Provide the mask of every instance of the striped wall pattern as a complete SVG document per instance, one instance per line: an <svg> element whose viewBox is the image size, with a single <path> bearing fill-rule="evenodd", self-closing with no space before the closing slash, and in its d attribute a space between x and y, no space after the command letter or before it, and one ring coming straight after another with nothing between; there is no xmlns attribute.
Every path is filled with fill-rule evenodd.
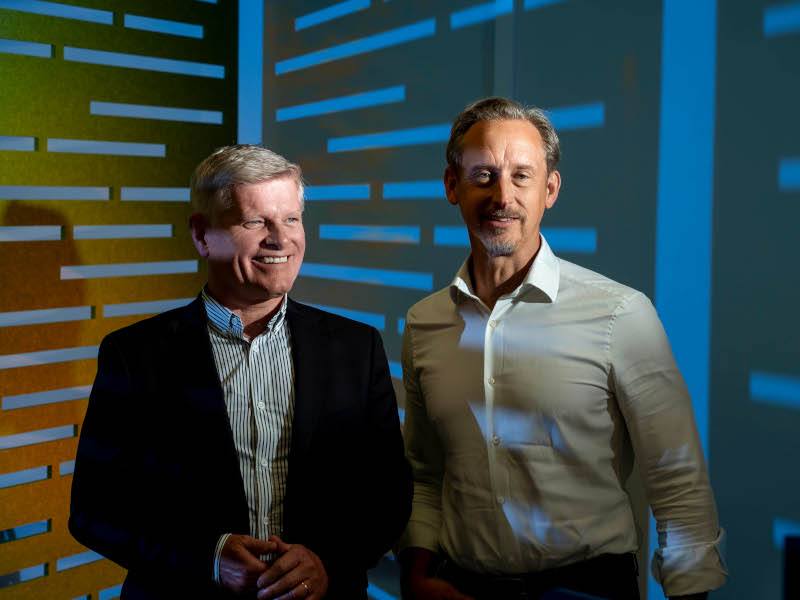
<svg viewBox="0 0 800 600"><path fill-rule="evenodd" d="M556 254L640 289L656 302L694 401L698 424L723 518L730 534L731 571L759 572L758 577L734 577L719 598L759 596L768 593L753 582L769 581L769 592L777 597L778 533L797 530L774 524L799 522L797 481L773 465L776 454L798 460L796 441L800 401L798 286L794 263L800 168L796 112L800 91L797 69L800 2L767 0L738 3L679 0L616 0L610 4L561 0L344 1L318 0L301 3L266 3L264 138L303 165L309 183L306 266L295 289L299 298L380 327L401 400L399 357L405 311L414 301L447 284L469 250L459 215L444 199L441 178L450 121L468 101L497 93L547 108L562 138L562 196L543 224ZM371 596L397 592L391 579L377 576ZM645 583L649 600L664 597L652 580ZM743 126L743 115L757 115L757 126ZM742 464L757 473L743 485ZM753 502L742 504L742 486L746 485ZM648 517L640 515L646 539Z"/></svg>
<svg viewBox="0 0 800 600"><path fill-rule="evenodd" d="M68 501L77 441L95 369L98 343L106 333L145 317L190 302L205 279L187 231L189 175L195 164L217 146L232 142L236 136L235 37L236 4L185 0L173 3L107 2L66 3L37 0L3 0L0 4L0 70L4 82L0 118L0 456L0 598L115 598L125 572L74 541L67 531Z"/></svg>

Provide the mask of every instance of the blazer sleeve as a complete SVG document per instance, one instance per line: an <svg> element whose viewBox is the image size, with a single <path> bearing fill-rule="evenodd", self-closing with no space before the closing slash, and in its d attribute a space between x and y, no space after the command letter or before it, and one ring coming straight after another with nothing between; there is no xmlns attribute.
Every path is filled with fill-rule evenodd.
<svg viewBox="0 0 800 600"><path fill-rule="evenodd" d="M198 576L212 578L214 547L218 537L216 533L204 534L201 528L165 515L158 506L166 499L160 496L159 478L164 476L153 449L161 443L156 436L148 436L147 422L158 418L158 414L143 414L141 398L146 392L138 389L124 356L110 336L101 343L98 359L98 369L81 432L72 484L69 530L78 541L129 570L144 573L170 572L172 578L178 574L189 575L195 580Z"/></svg>
<svg viewBox="0 0 800 600"><path fill-rule="evenodd" d="M371 356L369 394L367 405L367 446L365 450L368 462L368 477L364 489L372 496L367 503L374 515L371 519L363 520L365 527L363 534L366 566L371 568L388 551L401 535L410 515L413 490L410 467L406 459L400 427L397 405L386 356L380 335L376 330L371 329Z"/></svg>

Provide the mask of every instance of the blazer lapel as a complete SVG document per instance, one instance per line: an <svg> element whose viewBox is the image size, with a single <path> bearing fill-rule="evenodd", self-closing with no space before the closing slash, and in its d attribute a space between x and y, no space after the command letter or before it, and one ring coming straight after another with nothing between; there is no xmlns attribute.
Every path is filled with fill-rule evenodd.
<svg viewBox="0 0 800 600"><path fill-rule="evenodd" d="M317 311L309 310L301 304L289 299L287 309L287 316L291 337L295 395L291 453L294 458L303 455L309 447L318 413L318 403L324 392L322 388L326 366L324 358L324 352L321 347L326 332L320 331L320 320Z"/></svg>

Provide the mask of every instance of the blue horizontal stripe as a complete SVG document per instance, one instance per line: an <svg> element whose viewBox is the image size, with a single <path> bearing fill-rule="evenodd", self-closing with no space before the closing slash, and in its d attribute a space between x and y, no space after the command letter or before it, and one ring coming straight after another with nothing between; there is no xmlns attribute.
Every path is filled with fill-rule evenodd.
<svg viewBox="0 0 800 600"><path fill-rule="evenodd" d="M402 366L400 362L396 361L389 361L389 365L390 373L393 378L402 379Z"/></svg>
<svg viewBox="0 0 800 600"><path fill-rule="evenodd" d="M420 240L420 228L416 226L380 226L325 224L320 224L319 229L319 238L327 240L362 241L395 243L418 244Z"/></svg>
<svg viewBox="0 0 800 600"><path fill-rule="evenodd" d="M202 39L204 35L204 29L202 25L188 23L176 21L139 16L125 13L124 18L124 26L128 28L152 32L186 37L198 39Z"/></svg>
<svg viewBox="0 0 800 600"><path fill-rule="evenodd" d="M0 151L35 151L36 139L37 138L24 136L0 136Z"/></svg>
<svg viewBox="0 0 800 600"><path fill-rule="evenodd" d="M56 571L62 571L71 569L80 566L101 560L103 559L103 556L93 551L87 551L81 553L57 559L56 564Z"/></svg>
<svg viewBox="0 0 800 600"><path fill-rule="evenodd" d="M180 298L176 299L170 299L129 303L109 304L103 306L103 317L107 318L136 315L157 314L163 312L189 304L195 298Z"/></svg>
<svg viewBox="0 0 800 600"><path fill-rule="evenodd" d="M59 468L59 475L63 477L64 476L69 475L74 473L75 463L75 459L66 461L60 463Z"/></svg>
<svg viewBox="0 0 800 600"><path fill-rule="evenodd" d="M190 188L174 187L123 187L121 190L121 201L158 201L181 202L190 202Z"/></svg>
<svg viewBox="0 0 800 600"><path fill-rule="evenodd" d="M88 359L95 359L97 356L98 346L84 346L82 347L75 347L7 355L0 355L0 369L5 369L26 367Z"/></svg>
<svg viewBox="0 0 800 600"><path fill-rule="evenodd" d="M756 371L750 374L749 389L751 398L756 402L770 404L789 408L800 409L800 377L783 375Z"/></svg>
<svg viewBox="0 0 800 600"><path fill-rule="evenodd" d="M457 247L467 247L470 245L468 233L464 226L434 226L434 246Z"/></svg>
<svg viewBox="0 0 800 600"><path fill-rule="evenodd" d="M23 525L8 529L0 532L0 543L22 539L29 537L46 533L50 531L50 520L44 520Z"/></svg>
<svg viewBox="0 0 800 600"><path fill-rule="evenodd" d="M298 31L360 11L369 8L370 4L370 0L346 0L325 8L296 18L294 23L295 31Z"/></svg>
<svg viewBox="0 0 800 600"><path fill-rule="evenodd" d="M385 330L385 316L381 314L363 311L355 310L347 308L316 304L310 304L310 305L325 311L367 324L381 331Z"/></svg>
<svg viewBox="0 0 800 600"><path fill-rule="evenodd" d="M64 425L50 428L2 436L0 436L0 450L15 448L54 441L71 438L77 436L77 425Z"/></svg>
<svg viewBox="0 0 800 600"><path fill-rule="evenodd" d="M590 254L597 252L597 233L595 229L587 228L542 228L542 233L555 252L582 253ZM468 233L464 225L456 226L434 226L434 245L449 247L466 247L470 245Z"/></svg>
<svg viewBox="0 0 800 600"><path fill-rule="evenodd" d="M40 0L0 0L0 9L5 9L40 15L59 17L107 25L113 25L113 12L87 8L83 7Z"/></svg>
<svg viewBox="0 0 800 600"><path fill-rule="evenodd" d="M775 548L782 551L784 548L785 538L789 536L800 536L800 522L782 518L775 518L773 521L773 542Z"/></svg>
<svg viewBox="0 0 800 600"><path fill-rule="evenodd" d="M52 58L52 45L47 44L9 39L0 39L0 53L46 58Z"/></svg>
<svg viewBox="0 0 800 600"><path fill-rule="evenodd" d="M398 334L402 335L404 333L406 321L405 318L398 318L397 323L397 330Z"/></svg>
<svg viewBox="0 0 800 600"><path fill-rule="evenodd" d="M524 0L523 9L527 11L545 7L548 6L564 3L565 0Z"/></svg>
<svg viewBox="0 0 800 600"><path fill-rule="evenodd" d="M335 152L354 151L377 148L405 146L443 142L448 140L450 132L450 124L438 124L434 125L398 130L335 138L329 138L327 146L328 152Z"/></svg>
<svg viewBox="0 0 800 600"><path fill-rule="evenodd" d="M166 146L162 144L85 140L49 138L47 142L47 151L51 152L108 155L121 156L166 157Z"/></svg>
<svg viewBox="0 0 800 600"><path fill-rule="evenodd" d="M45 480L50 478L50 466L41 466L8 473L0 474L0 489L2 489L18 485L22 485Z"/></svg>
<svg viewBox="0 0 800 600"><path fill-rule="evenodd" d="M110 195L108 187L46 186L26 185L0 185L0 200L95 200L108 201Z"/></svg>
<svg viewBox="0 0 800 600"><path fill-rule="evenodd" d="M800 3L794 1L794 3L771 6L764 9L763 22L763 29L765 37L773 37L800 32Z"/></svg>
<svg viewBox="0 0 800 600"><path fill-rule="evenodd" d="M225 68L221 65L171 59L149 56L96 50L66 46L64 46L64 59L75 62L135 69L161 72L219 79L225 79Z"/></svg>
<svg viewBox="0 0 800 600"><path fill-rule="evenodd" d="M436 19L428 19L419 22L341 44L275 63L275 73L279 75L311 67L317 65L389 47L435 35L436 27Z"/></svg>
<svg viewBox="0 0 800 600"><path fill-rule="evenodd" d="M123 263L77 266L62 266L60 272L60 280L79 279L90 279L112 277L119 277L191 273L196 273L198 269L198 260L188 260L186 261L165 261L138 263Z"/></svg>
<svg viewBox="0 0 800 600"><path fill-rule="evenodd" d="M109 225L83 226L77 225L73 227L73 235L74 239L128 239L151 238L168 238L172 236L173 228L172 224L139 224L137 225Z"/></svg>
<svg viewBox="0 0 800 600"><path fill-rule="evenodd" d="M276 109L276 121L284 121L368 107L404 101L405 97L405 86L401 85L344 96L308 103Z"/></svg>
<svg viewBox="0 0 800 600"><path fill-rule="evenodd" d="M478 5L451 13L450 18L450 25L451 29L456 29L491 20L501 15L509 14L513 12L514 4L513 0L496 0L496 1Z"/></svg>
<svg viewBox="0 0 800 600"><path fill-rule="evenodd" d="M99 595L99 600L111 600L120 597L122 588L122 584L114 586L100 590ZM199 1L211 3L216 5L216 0L197 0Z"/></svg>
<svg viewBox="0 0 800 600"><path fill-rule="evenodd" d="M433 287L433 277L431 273L377 269L342 265L311 263L306 262L301 265L300 274L305 277L328 279L359 283L430 291Z"/></svg>
<svg viewBox="0 0 800 600"><path fill-rule="evenodd" d="M91 391L91 385L84 385L30 393L2 397L2 410L10 410L83 399L88 398Z"/></svg>
<svg viewBox="0 0 800 600"><path fill-rule="evenodd" d="M436 178L436 180L426 180L385 183L383 186L383 199L441 199L446 197L443 181Z"/></svg>
<svg viewBox="0 0 800 600"><path fill-rule="evenodd" d="M546 111L555 128L560 131L588 128L603 127L605 120L605 110L604 103L600 102L586 104L553 108Z"/></svg>
<svg viewBox="0 0 800 600"><path fill-rule="evenodd" d="M196 123L211 124L223 124L223 113L219 111L134 104L94 101L90 101L90 114L100 116L111 116Z"/></svg>
<svg viewBox="0 0 800 600"><path fill-rule="evenodd" d="M47 575L47 564L43 562L43 564L27 567L11 573L0 575L0 589L19 583L30 581Z"/></svg>
<svg viewBox="0 0 800 600"><path fill-rule="evenodd" d="M304 192L304 198L308 201L335 200L369 200L370 196L370 184L345 184L343 185L330 185L306 186Z"/></svg>
<svg viewBox="0 0 800 600"><path fill-rule="evenodd" d="M0 226L0 242L31 241L50 241L62 239L62 226Z"/></svg>
<svg viewBox="0 0 800 600"><path fill-rule="evenodd" d="M779 161L778 186L781 191L796 191L800 190L800 158L794 157L790 158L784 158Z"/></svg>
<svg viewBox="0 0 800 600"><path fill-rule="evenodd" d="M91 306L78 306L76 307L71 307L31 310L25 311L4 312L0 313L0 327L4 327L62 322L85 320L93 319L93 310Z"/></svg>

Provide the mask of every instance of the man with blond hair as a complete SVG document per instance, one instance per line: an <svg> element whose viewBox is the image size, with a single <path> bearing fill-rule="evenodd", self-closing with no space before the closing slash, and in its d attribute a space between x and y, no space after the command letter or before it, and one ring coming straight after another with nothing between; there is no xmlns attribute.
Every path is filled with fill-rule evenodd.
<svg viewBox="0 0 800 600"><path fill-rule="evenodd" d="M447 599L638 598L634 512L624 487L635 455L658 526L659 543L652 569L669 597L699 599L724 582L726 573L719 552L722 536L689 398L655 310L644 294L556 257L539 229L544 213L555 204L561 184L558 135L544 113L503 98L488 98L468 106L455 120L449 141L444 182L448 201L460 209L472 251L449 286L415 304L408 312L404 337L403 365L406 400L404 433L415 482L412 516L400 545L405 597L416 600Z"/></svg>
<svg viewBox="0 0 800 600"><path fill-rule="evenodd" d="M305 254L301 168L262 146L241 145L220 148L198 166L191 180L193 212L190 221L194 246L208 265L208 283L192 303L109 334L101 344L96 377L82 431L74 475L69 528L77 540L128 569L122 598L308 598L312 600L366 598L366 569L374 565L401 533L410 511L411 481L400 434L396 403L381 338L376 329L296 302L288 297Z"/></svg>

